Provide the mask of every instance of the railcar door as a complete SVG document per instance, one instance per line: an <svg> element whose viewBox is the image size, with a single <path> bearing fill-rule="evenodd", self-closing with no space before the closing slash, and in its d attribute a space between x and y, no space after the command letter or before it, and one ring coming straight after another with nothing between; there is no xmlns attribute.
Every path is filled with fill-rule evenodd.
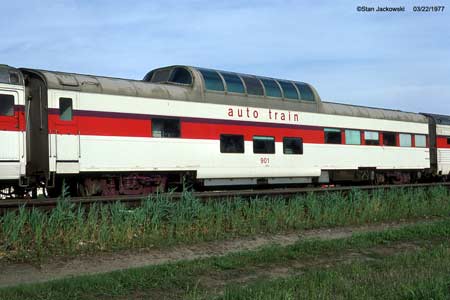
<svg viewBox="0 0 450 300"><path fill-rule="evenodd" d="M23 70L24 74L26 74L26 99L25 108L27 140L26 151L27 155L26 174L30 177L36 177L39 181L44 180L48 181L50 177L49 163L48 134L48 118L47 120L48 105L47 88L43 79L37 74L31 71Z"/></svg>
<svg viewBox="0 0 450 300"><path fill-rule="evenodd" d="M79 160L81 156L80 142L80 133L78 127L77 119L74 113L78 106L78 93L69 91L52 91L52 108L49 112L50 131L52 135L50 139L51 151L55 160L56 170L57 174L71 174L79 172Z"/></svg>

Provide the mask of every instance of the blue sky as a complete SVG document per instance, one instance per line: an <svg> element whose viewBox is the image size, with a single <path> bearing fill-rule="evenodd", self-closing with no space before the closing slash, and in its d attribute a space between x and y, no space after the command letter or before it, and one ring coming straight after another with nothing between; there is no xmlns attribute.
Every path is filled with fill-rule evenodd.
<svg viewBox="0 0 450 300"><path fill-rule="evenodd" d="M0 19L0 62L18 67L27 67L128 78L141 79L150 69L171 64L185 64L309 82L316 87L323 100L405 110L450 114L450 5L441 13L415 13L411 11L413 4L448 4L448 1L411 0L309 1L169 1L43 1L35 1L2 3L2 11L10 13ZM363 13L355 11L359 5L405 5L409 11L404 13Z"/></svg>

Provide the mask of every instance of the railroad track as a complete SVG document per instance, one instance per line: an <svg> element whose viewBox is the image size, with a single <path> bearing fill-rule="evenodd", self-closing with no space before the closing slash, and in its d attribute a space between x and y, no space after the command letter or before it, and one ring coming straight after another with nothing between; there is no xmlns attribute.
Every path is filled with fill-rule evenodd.
<svg viewBox="0 0 450 300"><path fill-rule="evenodd" d="M248 190L216 191L198 192L193 192L192 195L204 201L216 199L228 199L236 197L244 197L269 196L273 195L286 196L297 194L315 192L338 192L349 191L353 189L367 190L382 189L407 188L414 188L440 186L444 186L450 189L450 182L444 182L440 183L401 184L397 185L384 185L350 186L328 187L283 188L270 189ZM144 195L122 195L118 196L106 196L84 197L69 197L70 203L86 205L96 203L110 203L118 201L131 204L133 203L138 204L148 196ZM53 207L61 200L58 198L41 198L39 199L8 199L0 200L0 210L5 210L17 208L22 206L27 207ZM180 199L184 193L177 192L170 194L170 198L174 200Z"/></svg>

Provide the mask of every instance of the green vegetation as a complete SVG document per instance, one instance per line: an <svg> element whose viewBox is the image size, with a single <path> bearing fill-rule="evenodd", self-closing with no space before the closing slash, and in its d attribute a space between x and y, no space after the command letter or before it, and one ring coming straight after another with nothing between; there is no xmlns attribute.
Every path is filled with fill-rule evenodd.
<svg viewBox="0 0 450 300"><path fill-rule="evenodd" d="M309 270L303 270L302 275L294 275L285 279L265 280L260 280L245 287L231 286L226 289L223 297L218 299L242 300L246 299L259 300L290 299L448 299L450 295L450 248L450 243L446 241L439 245L417 251L402 253L374 261L357 261L347 264L339 264L330 268L313 268Z"/></svg>
<svg viewBox="0 0 450 300"><path fill-rule="evenodd" d="M71 255L101 251L149 247L160 247L176 244L280 232L311 228L350 225L434 216L447 216L450 212L450 191L443 186L429 189L396 189L387 191L379 190L371 193L355 190L347 194L333 193L298 195L286 200L279 197L252 199L236 199L225 201L211 201L204 203L193 197L191 193L185 193L181 201L172 201L169 193L149 196L139 207L131 209L120 203L108 205L94 205L88 208L72 204L63 196L55 209L48 212L37 209L30 209L21 208L16 211L11 211L0 217L0 254L12 260L28 260L43 259L56 255Z"/></svg>
<svg viewBox="0 0 450 300"><path fill-rule="evenodd" d="M0 289L0 299L130 299L207 299L216 297L223 299L360 299L374 298L395 299L443 299L449 297L450 272L450 220L446 220L405 227L400 229L355 235L349 238L325 241L315 240L304 241L288 247L272 246L256 251L232 254L222 257L218 257L160 265L96 275L79 277L39 284ZM278 267L290 268L294 273L283 279L270 279L258 278L240 281L247 285L236 286L236 278L266 270L273 270ZM391 249L391 253L382 253L379 249ZM353 254L361 254L359 258Z"/></svg>

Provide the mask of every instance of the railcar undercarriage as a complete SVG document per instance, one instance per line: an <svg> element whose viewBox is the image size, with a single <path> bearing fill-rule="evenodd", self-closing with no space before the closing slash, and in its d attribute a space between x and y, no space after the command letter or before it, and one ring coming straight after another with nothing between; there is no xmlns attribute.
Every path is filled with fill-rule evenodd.
<svg viewBox="0 0 450 300"><path fill-rule="evenodd" d="M64 175L56 176L50 187L48 182L36 181L26 188L12 183L0 187L0 199L15 198L36 198L40 193L45 197L59 197L63 192L63 187L73 196L107 196L130 195L142 195L173 190L181 191L186 186L193 187L197 190L260 188L287 186L333 186L403 184L418 183L441 182L450 181L450 174L446 176L431 173L427 170L414 170L400 171L396 170L384 171L378 171L374 169L362 169L358 170L340 170L326 171L328 176L311 178L303 183L279 184L269 184L267 178L258 178L253 181L257 184L243 184L239 185L237 179L234 185L229 184L212 186L208 185L202 180L197 180L195 172L146 173L123 173L101 174Z"/></svg>

